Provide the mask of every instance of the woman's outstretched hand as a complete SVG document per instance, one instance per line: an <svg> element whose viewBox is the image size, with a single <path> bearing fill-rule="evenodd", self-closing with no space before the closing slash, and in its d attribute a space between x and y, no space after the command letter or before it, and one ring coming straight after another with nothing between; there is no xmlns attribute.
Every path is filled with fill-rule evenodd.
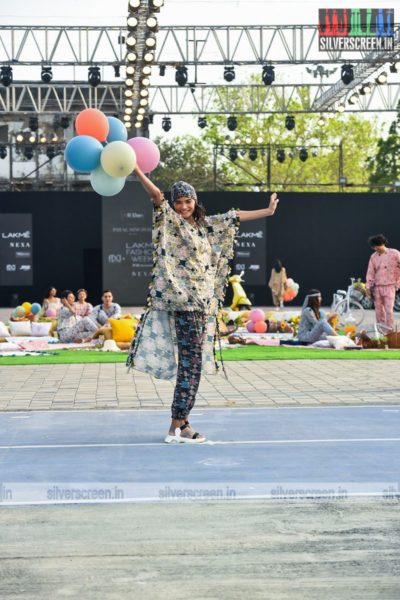
<svg viewBox="0 0 400 600"><path fill-rule="evenodd" d="M275 213L277 206L279 202L279 199L276 192L275 192L271 194L268 208L270 212L271 216L272 215Z"/></svg>

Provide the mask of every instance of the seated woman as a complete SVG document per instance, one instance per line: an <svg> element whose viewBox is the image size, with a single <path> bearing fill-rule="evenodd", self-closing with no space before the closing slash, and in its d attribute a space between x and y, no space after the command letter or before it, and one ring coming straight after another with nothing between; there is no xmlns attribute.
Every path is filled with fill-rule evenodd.
<svg viewBox="0 0 400 600"><path fill-rule="evenodd" d="M57 297L57 290L54 286L50 286L45 293L42 305L42 308L44 315L49 308L55 311L55 316L58 317L59 312L62 307L61 299Z"/></svg>
<svg viewBox="0 0 400 600"><path fill-rule="evenodd" d="M89 316L93 312L93 308L92 304L87 302L87 292L84 288L77 290L77 301L74 303L76 315L83 317Z"/></svg>
<svg viewBox="0 0 400 600"><path fill-rule="evenodd" d="M299 341L305 344L312 344L320 340L325 339L327 335L336 336L337 334L326 318L323 310L321 310L322 297L320 291L316 289L312 289L308 293L304 301L298 333L298 337Z"/></svg>
<svg viewBox="0 0 400 600"><path fill-rule="evenodd" d="M75 299L73 292L69 290L65 290L61 295L61 301L63 306L59 313L57 330L60 342L69 343L73 342L77 343L89 341L90 337L97 329L97 327L93 320L88 317L81 317L76 315L76 310L74 305Z"/></svg>

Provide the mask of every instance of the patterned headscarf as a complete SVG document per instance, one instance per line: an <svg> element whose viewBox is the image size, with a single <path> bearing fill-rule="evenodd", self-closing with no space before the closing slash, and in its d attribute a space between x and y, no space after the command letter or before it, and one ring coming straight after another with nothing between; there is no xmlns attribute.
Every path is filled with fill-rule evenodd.
<svg viewBox="0 0 400 600"><path fill-rule="evenodd" d="M183 181L178 181L173 184L171 188L171 203L181 197L189 197L193 199L197 202L197 195L195 190L193 186Z"/></svg>

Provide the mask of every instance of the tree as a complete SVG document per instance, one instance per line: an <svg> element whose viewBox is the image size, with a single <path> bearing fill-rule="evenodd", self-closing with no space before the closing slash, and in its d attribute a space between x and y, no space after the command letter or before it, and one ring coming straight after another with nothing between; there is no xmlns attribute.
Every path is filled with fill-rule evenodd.
<svg viewBox="0 0 400 600"><path fill-rule="evenodd" d="M400 183L400 140L399 136L400 130L400 101L397 108L398 109L396 121L392 122L389 129L389 133L386 139L379 139L376 155L368 159L368 167L370 172L370 176L369 180L371 184L388 186L380 189L383 191L398 191Z"/></svg>

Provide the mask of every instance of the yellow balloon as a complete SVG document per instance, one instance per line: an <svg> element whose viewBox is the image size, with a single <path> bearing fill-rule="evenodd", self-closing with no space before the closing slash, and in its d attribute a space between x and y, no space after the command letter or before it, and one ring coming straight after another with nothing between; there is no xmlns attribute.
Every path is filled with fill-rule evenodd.
<svg viewBox="0 0 400 600"><path fill-rule="evenodd" d="M105 146L101 154L101 164L104 171L109 175L113 177L126 177L133 171L136 165L136 155L134 150L128 143L121 141L114 141Z"/></svg>
<svg viewBox="0 0 400 600"><path fill-rule="evenodd" d="M31 310L32 304L28 302L24 302L21 306L23 307L27 315L31 313Z"/></svg>

